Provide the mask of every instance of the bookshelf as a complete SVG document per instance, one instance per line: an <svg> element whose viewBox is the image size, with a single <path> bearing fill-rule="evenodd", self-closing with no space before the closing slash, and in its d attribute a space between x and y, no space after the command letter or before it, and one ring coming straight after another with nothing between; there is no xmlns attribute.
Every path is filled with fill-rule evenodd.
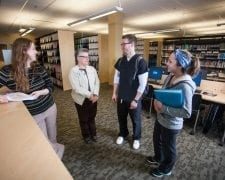
<svg viewBox="0 0 225 180"><path fill-rule="evenodd" d="M156 41L150 41L149 44L149 56L148 67L157 66L158 51L158 42Z"/></svg>
<svg viewBox="0 0 225 180"><path fill-rule="evenodd" d="M108 35L99 34L97 35L88 35L84 37L79 37L79 35L75 34L74 39L74 44L75 52L80 48L85 48L89 49L89 62L91 66L95 67L96 71L97 70L101 83L108 82L109 75L108 74L109 59L108 48Z"/></svg>
<svg viewBox="0 0 225 180"><path fill-rule="evenodd" d="M225 72L225 41L224 36L214 36L210 37L195 37L185 38L167 39L163 40L162 57L161 65L164 65L166 60L169 56L172 51L177 48L186 49L192 53L195 56L199 58L201 66L201 69L205 69L207 72L207 77L208 79L212 79L213 77L218 78L220 78L220 74L222 77Z"/></svg>
<svg viewBox="0 0 225 180"><path fill-rule="evenodd" d="M45 67L51 78L53 82L53 84L63 89L63 90L67 90L71 89L71 86L68 77L68 73L73 66L75 65L74 48L74 32L70 31L58 30L59 31L55 32L37 38L37 42L39 39L39 46L40 54L38 58L41 64Z"/></svg>
<svg viewBox="0 0 225 180"><path fill-rule="evenodd" d="M40 42L40 55L41 53L39 60L44 66L51 77L53 84L61 88L63 87L61 65L59 48L58 33L56 32L53 33L49 34L39 38Z"/></svg>
<svg viewBox="0 0 225 180"><path fill-rule="evenodd" d="M136 54L138 54L142 56L143 58L144 56L144 39L141 39L139 38L138 37L137 42L135 49Z"/></svg>

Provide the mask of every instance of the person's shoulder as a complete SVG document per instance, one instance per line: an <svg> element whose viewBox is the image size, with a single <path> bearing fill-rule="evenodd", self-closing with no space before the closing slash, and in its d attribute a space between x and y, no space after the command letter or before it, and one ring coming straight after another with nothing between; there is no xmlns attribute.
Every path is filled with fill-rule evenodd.
<svg viewBox="0 0 225 180"><path fill-rule="evenodd" d="M126 60L126 57L122 56L123 57L119 57L116 62L115 64L121 63L123 61L121 60Z"/></svg>
<svg viewBox="0 0 225 180"><path fill-rule="evenodd" d="M42 67L42 65L38 63L34 66L37 68L41 69L45 69L43 65Z"/></svg>
<svg viewBox="0 0 225 180"><path fill-rule="evenodd" d="M177 84L181 84L179 85L186 87L184 88L188 88L195 89L196 87L196 86L190 75L186 74L180 79L181 80L177 82Z"/></svg>
<svg viewBox="0 0 225 180"><path fill-rule="evenodd" d="M145 63L146 63L146 62L143 56L138 54L137 53L137 58L138 58L140 62Z"/></svg>
<svg viewBox="0 0 225 180"><path fill-rule="evenodd" d="M92 71L96 71L95 67L89 65L88 64L87 69Z"/></svg>
<svg viewBox="0 0 225 180"><path fill-rule="evenodd" d="M74 66L70 69L70 72L77 72L79 69L80 68L76 65Z"/></svg>
<svg viewBox="0 0 225 180"><path fill-rule="evenodd" d="M1 71L5 73L10 73L12 70L12 65L7 65L3 66L0 70Z"/></svg>
<svg viewBox="0 0 225 180"><path fill-rule="evenodd" d="M79 69L78 65L74 65L76 66L71 67L71 70L78 70Z"/></svg>
<svg viewBox="0 0 225 180"><path fill-rule="evenodd" d="M139 62L138 61L139 67L146 69L144 70L147 70L147 63L143 56L141 55L137 55L138 60Z"/></svg>
<svg viewBox="0 0 225 180"><path fill-rule="evenodd" d="M34 69L36 73L42 73L46 72L46 71L45 67L41 65L38 63L36 65L35 63Z"/></svg>

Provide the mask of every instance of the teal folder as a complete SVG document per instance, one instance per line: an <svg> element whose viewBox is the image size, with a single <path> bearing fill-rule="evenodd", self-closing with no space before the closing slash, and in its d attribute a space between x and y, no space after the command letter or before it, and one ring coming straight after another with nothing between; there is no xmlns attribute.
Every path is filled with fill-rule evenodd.
<svg viewBox="0 0 225 180"><path fill-rule="evenodd" d="M154 94L155 98L156 99L162 103L163 104L167 106L178 108L181 108L183 105L184 99L182 90L163 89L158 89L160 90L154 90Z"/></svg>

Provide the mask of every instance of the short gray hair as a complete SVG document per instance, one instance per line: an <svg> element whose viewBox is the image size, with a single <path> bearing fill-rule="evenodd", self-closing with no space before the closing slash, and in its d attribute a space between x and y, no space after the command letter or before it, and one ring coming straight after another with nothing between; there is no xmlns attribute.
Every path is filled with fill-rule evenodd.
<svg viewBox="0 0 225 180"><path fill-rule="evenodd" d="M90 51L86 48L81 48L79 49L78 49L76 53L76 57L81 53L83 52L88 53Z"/></svg>

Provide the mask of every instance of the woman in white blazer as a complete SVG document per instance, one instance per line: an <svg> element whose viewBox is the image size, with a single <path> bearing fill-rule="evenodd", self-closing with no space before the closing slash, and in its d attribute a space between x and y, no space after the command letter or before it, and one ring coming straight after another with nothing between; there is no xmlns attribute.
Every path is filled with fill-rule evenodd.
<svg viewBox="0 0 225 180"><path fill-rule="evenodd" d="M95 68L93 66L89 66L89 60L88 49L83 48L78 50L76 58L77 58L77 65L73 67L70 71L69 75L69 79L72 87L72 93L71 93L73 100L74 100L76 109L77 109L78 115L81 131L84 141L88 144L92 142L96 142L97 141L96 130L95 120L97 109L97 102L99 94L99 89L100 85L98 75Z"/></svg>

